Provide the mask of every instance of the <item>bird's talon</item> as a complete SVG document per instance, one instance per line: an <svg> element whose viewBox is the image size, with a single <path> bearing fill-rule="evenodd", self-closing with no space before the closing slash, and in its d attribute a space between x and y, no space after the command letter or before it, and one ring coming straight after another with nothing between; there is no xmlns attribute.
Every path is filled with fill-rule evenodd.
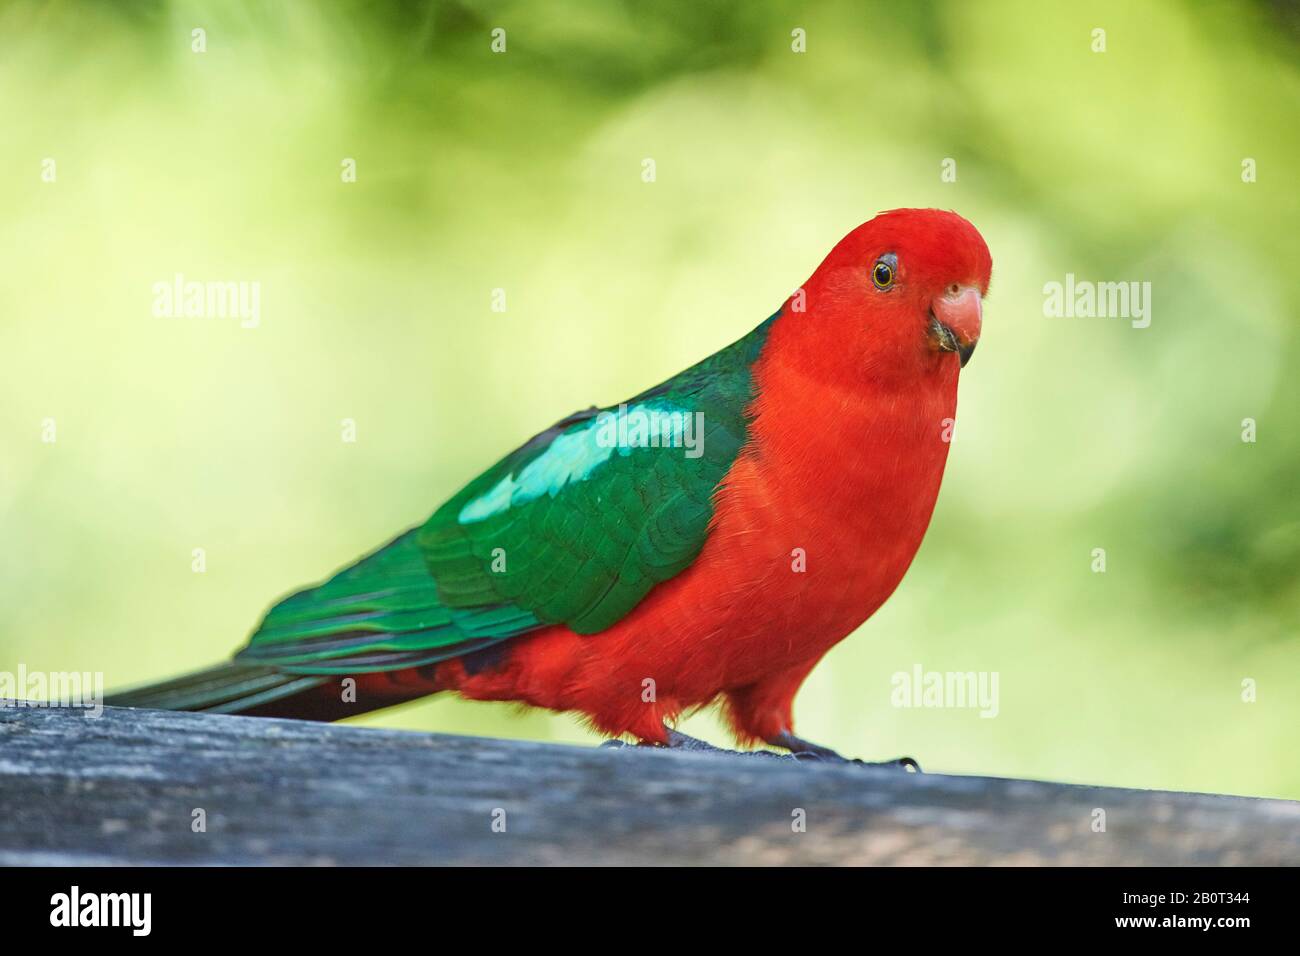
<svg viewBox="0 0 1300 956"><path fill-rule="evenodd" d="M919 773L923 772L918 762L913 758L906 756L887 761L873 762L858 760L852 762L866 766L880 767L899 770L910 773Z"/></svg>

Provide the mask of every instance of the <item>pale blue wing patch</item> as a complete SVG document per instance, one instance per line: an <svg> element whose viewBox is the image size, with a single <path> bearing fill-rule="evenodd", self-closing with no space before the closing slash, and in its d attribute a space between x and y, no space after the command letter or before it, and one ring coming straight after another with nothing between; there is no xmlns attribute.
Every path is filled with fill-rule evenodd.
<svg viewBox="0 0 1300 956"><path fill-rule="evenodd" d="M686 456L694 458L702 454L703 413L686 411L662 402L647 402L632 406L620 405L617 411L603 411L577 428L556 437L542 454L531 461L516 474L508 474L487 492L466 503L457 515L461 525L481 521L544 495L557 495L568 483L586 480L617 451L623 457L638 448L684 448Z"/></svg>

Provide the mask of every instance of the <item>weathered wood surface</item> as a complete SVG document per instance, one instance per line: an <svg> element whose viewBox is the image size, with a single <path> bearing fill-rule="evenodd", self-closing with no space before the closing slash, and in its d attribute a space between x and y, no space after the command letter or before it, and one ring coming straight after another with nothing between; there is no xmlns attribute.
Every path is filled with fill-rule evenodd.
<svg viewBox="0 0 1300 956"><path fill-rule="evenodd" d="M64 709L0 708L0 864L1143 864L1294 864L1300 862L1300 802L1101 788L806 763L786 759L669 752L641 748L597 749L247 718L111 709L95 720ZM1106 833L1091 830L1095 807L1106 812ZM196 807L206 813L206 833L191 828ZM794 832L792 824L798 809L806 812L806 832ZM505 833L492 828L503 810Z"/></svg>

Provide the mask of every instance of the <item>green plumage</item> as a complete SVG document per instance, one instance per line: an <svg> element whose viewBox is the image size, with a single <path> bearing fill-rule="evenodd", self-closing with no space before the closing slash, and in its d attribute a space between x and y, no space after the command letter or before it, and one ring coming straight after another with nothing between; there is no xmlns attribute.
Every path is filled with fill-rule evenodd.
<svg viewBox="0 0 1300 956"><path fill-rule="evenodd" d="M548 624L562 623L586 635L607 628L629 613L654 586L688 567L702 548L713 511L713 494L747 439L747 409L753 396L751 368L765 341L771 318L748 336L624 404L658 416L655 421L701 423L699 455L691 458L682 447L611 446L600 439L618 407L575 414L544 431L473 480L418 529L412 529L319 586L294 594L272 608L237 659L300 674L354 673L417 666L457 657Z"/></svg>

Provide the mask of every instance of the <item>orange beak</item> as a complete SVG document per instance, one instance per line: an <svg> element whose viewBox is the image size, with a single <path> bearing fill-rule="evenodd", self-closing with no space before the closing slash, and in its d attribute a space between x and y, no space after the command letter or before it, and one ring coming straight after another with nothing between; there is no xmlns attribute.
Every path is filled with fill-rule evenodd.
<svg viewBox="0 0 1300 956"><path fill-rule="evenodd" d="M962 368L967 364L979 339L982 322L982 297L977 287L955 285L931 303L931 335L936 347L944 351L958 352Z"/></svg>

